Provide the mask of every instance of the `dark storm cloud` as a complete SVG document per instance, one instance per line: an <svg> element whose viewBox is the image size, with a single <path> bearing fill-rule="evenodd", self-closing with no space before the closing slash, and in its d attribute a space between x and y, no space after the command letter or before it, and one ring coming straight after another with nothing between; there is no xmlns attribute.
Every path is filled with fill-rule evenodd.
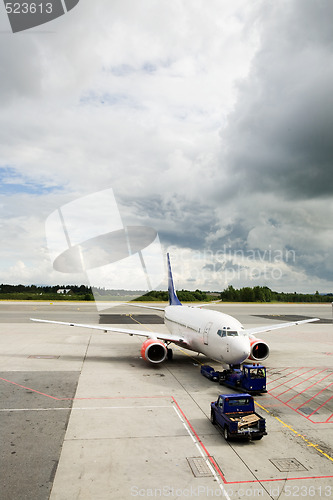
<svg viewBox="0 0 333 500"><path fill-rule="evenodd" d="M333 171L332 167L333 149L332 133L333 129L333 32L330 21L333 17L333 2L315 2L308 0L297 0L292 2L280 2L267 5L262 20L263 24L260 50L256 56L248 79L239 86L239 98L236 108L229 118L229 125L223 137L227 150L227 163L235 186L241 191L248 190L255 192L273 192L288 198L311 198L331 196L333 189Z"/></svg>
<svg viewBox="0 0 333 500"><path fill-rule="evenodd" d="M220 228L211 246L229 245L232 251L257 252L259 264L268 251L293 252L294 258L281 267L282 278L280 283L268 281L267 285L277 288L307 291L320 286L329 292L333 274L333 232L332 228L333 158L333 32L330 21L333 15L333 3L328 1L315 2L308 0L282 0L278 2L264 2L256 19L259 32L259 44L247 77L237 82L238 99L221 134L222 144L219 169L216 173L215 194L214 198L220 218Z"/></svg>
<svg viewBox="0 0 333 500"><path fill-rule="evenodd" d="M166 247L170 246L187 247L194 249L199 249L204 247L206 238L218 228L218 221L212 209L211 205L202 203L198 200L194 204L192 199L187 199L184 194L170 193L166 196L162 195L146 196L135 200L131 199L122 199L119 205L123 207L124 218L127 223L140 220L141 224L150 224L156 228L163 243ZM131 205L133 218L126 217L126 205Z"/></svg>

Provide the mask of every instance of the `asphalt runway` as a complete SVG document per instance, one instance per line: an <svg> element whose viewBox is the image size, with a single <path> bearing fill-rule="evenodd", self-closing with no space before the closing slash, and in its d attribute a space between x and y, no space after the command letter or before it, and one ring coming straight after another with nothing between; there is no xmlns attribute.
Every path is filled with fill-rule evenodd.
<svg viewBox="0 0 333 500"><path fill-rule="evenodd" d="M18 303L0 302L0 383L1 395L0 418L1 457L0 470L0 498L6 500L66 500L71 499L90 500L145 498L257 498L272 499L333 497L333 351L332 304L223 304L212 307L232 315L248 327L273 323L294 316L318 317L325 321L266 333L261 336L270 345L271 353L266 363L268 375L268 393L256 397L257 411L266 418L268 435L256 442L225 441L220 432L210 422L210 403L221 393L235 392L200 376L200 365L208 363L217 368L221 367L205 358L175 347L173 360L156 366L147 365L140 357L141 338L118 334L104 334L93 330L29 322L30 317L85 323L102 323L93 303ZM131 315L137 328L164 332L165 326L151 316L127 305L114 308L114 316L110 321L119 321L119 327L125 327Z"/></svg>

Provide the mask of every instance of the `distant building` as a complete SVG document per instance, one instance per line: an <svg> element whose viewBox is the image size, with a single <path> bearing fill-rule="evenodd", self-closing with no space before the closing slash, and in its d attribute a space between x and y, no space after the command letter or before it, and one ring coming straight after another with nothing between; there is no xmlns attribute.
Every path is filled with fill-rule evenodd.
<svg viewBox="0 0 333 500"><path fill-rule="evenodd" d="M72 292L72 290L70 289L58 289L57 292L59 294L65 294L63 295L71 294Z"/></svg>

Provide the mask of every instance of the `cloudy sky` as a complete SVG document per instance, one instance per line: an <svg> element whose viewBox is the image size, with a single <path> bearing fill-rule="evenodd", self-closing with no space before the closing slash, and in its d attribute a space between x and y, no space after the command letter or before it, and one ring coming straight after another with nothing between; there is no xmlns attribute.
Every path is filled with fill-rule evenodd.
<svg viewBox="0 0 333 500"><path fill-rule="evenodd" d="M13 35L4 7L0 4L0 172L1 240L0 283L49 284L82 283L87 277L53 270L44 223L51 213L71 202L112 188L124 225L141 225L157 231L164 252L170 251L174 264L177 286L191 289L223 290L226 286L266 285L278 291L333 292L333 56L333 2L308 0L80 0L79 4L67 14L43 26Z"/></svg>

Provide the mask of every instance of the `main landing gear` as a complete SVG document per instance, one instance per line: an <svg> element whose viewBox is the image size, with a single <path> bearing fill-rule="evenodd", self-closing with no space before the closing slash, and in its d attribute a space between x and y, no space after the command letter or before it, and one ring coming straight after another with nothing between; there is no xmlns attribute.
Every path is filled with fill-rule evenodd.
<svg viewBox="0 0 333 500"><path fill-rule="evenodd" d="M167 358L168 360L172 360L173 358L173 352L171 348L167 348Z"/></svg>

